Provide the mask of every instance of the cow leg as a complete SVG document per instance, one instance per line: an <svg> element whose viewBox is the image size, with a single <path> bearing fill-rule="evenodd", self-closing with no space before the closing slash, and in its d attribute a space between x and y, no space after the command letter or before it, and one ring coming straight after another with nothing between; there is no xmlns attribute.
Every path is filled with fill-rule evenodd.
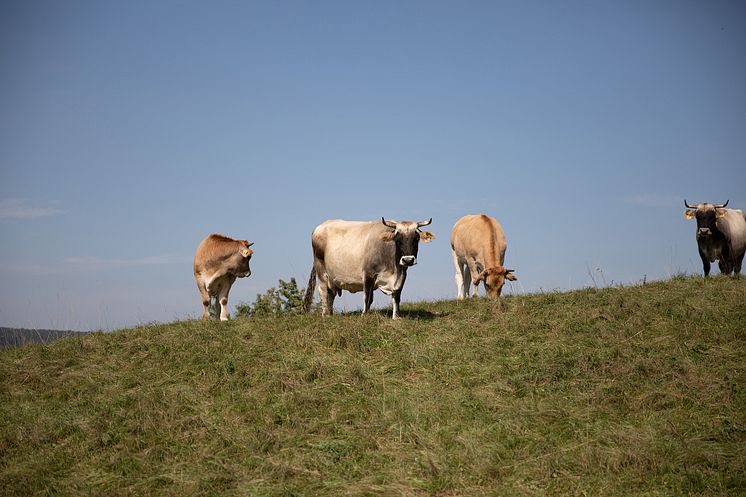
<svg viewBox="0 0 746 497"><path fill-rule="evenodd" d="M704 277L708 277L710 272L711 265L709 260L707 256L703 253L701 249L700 248L699 253L699 254L703 264L703 267Z"/></svg>
<svg viewBox="0 0 746 497"><path fill-rule="evenodd" d="M480 272L476 264L476 260L467 258L466 263L467 261L468 268L471 275L471 283L473 284L473 288L472 297L477 298L478 297L477 286L478 288L479 281L475 279Z"/></svg>
<svg viewBox="0 0 746 497"><path fill-rule="evenodd" d="M227 294L228 292L223 290L222 286L217 298L220 305L220 321L227 321L229 318L228 310L227 306L228 302Z"/></svg>
<svg viewBox="0 0 746 497"><path fill-rule="evenodd" d="M721 274L728 276L733 270L735 264L735 260L732 256L733 252L727 244L722 251L718 264Z"/></svg>
<svg viewBox="0 0 746 497"><path fill-rule="evenodd" d="M471 287L471 272L468 265L464 264L463 269L463 290L462 290L464 298L469 295Z"/></svg>
<svg viewBox="0 0 746 497"><path fill-rule="evenodd" d="M742 266L743 261L746 254L746 252L739 255L741 256L736 257L733 263L733 268L734 276L739 276L741 272Z"/></svg>
<svg viewBox="0 0 746 497"><path fill-rule="evenodd" d="M228 295L232 284L235 280L235 277L231 277L228 281L223 283L220 288L218 292L218 300L220 304L221 309L220 316L220 321L226 321L229 319L228 306Z"/></svg>
<svg viewBox="0 0 746 497"><path fill-rule="evenodd" d="M465 265L460 262L456 252L452 249L452 257L455 269L455 280L457 288L457 299L461 300L465 298L465 294L469 291L465 287L464 273Z"/></svg>
<svg viewBox="0 0 746 497"><path fill-rule="evenodd" d="M197 286L200 293L202 305L203 305L203 312L202 319L210 319L209 311L211 302L211 298L203 282L197 277Z"/></svg>
<svg viewBox="0 0 746 497"><path fill-rule="evenodd" d="M401 295L401 289L392 293L392 319L400 319L399 311Z"/></svg>
<svg viewBox="0 0 746 497"><path fill-rule="evenodd" d="M327 298L328 310L327 314L329 315L333 315L333 309L334 301L336 296L336 292L335 291L331 289L327 289Z"/></svg>
<svg viewBox="0 0 746 497"><path fill-rule="evenodd" d="M731 274L732 270L732 265L730 261L724 257L718 261L718 266L721 274L725 275L727 276Z"/></svg>
<svg viewBox="0 0 746 497"><path fill-rule="evenodd" d="M318 287L319 297L321 301L322 307L322 315L333 315L333 305L335 294L329 287L328 283L326 280L326 276L322 276L318 278L319 287Z"/></svg>
<svg viewBox="0 0 746 497"><path fill-rule="evenodd" d="M372 304L374 295L374 280L372 277L364 276L363 280L364 292L364 305L363 314L368 313Z"/></svg>

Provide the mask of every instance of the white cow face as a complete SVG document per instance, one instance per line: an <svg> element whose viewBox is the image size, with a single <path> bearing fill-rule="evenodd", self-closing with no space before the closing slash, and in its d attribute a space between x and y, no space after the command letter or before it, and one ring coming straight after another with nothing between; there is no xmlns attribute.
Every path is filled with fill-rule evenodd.
<svg viewBox="0 0 746 497"><path fill-rule="evenodd" d="M414 266L417 262L417 258L419 242L422 241L426 243L431 241L435 238L434 234L428 231L421 231L420 227L428 225L432 222L432 220L417 222L400 222L392 220L386 220L382 217L382 223L393 231L387 234L388 239L393 240L396 245L396 253L398 257L397 263L402 266L407 267Z"/></svg>
<svg viewBox="0 0 746 497"><path fill-rule="evenodd" d="M727 215L727 211L722 206L705 203L703 204L697 204L695 208L685 211L684 214L687 219L691 219L696 218L697 224L697 237L708 237L716 232L716 222L718 218L722 218Z"/></svg>

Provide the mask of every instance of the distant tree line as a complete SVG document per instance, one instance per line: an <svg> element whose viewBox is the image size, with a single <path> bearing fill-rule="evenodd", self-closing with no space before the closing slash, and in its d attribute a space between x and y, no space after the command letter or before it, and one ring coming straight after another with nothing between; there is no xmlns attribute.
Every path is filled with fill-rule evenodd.
<svg viewBox="0 0 746 497"><path fill-rule="evenodd" d="M9 328L3 327L0 330L0 348L15 347L19 347L28 343L50 343L54 341L72 336L78 336L86 334L86 332L63 330L35 329Z"/></svg>

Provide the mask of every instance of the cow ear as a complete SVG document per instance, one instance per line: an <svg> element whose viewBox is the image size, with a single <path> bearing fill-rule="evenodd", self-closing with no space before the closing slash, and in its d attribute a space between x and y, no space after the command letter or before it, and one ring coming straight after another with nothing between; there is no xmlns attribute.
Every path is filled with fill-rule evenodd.
<svg viewBox="0 0 746 497"><path fill-rule="evenodd" d="M252 251L248 249L242 248L240 251L241 255L246 258L250 255Z"/></svg>
<svg viewBox="0 0 746 497"><path fill-rule="evenodd" d="M505 276L506 279L512 281L517 281L518 278L513 274L511 273L507 273Z"/></svg>
<svg viewBox="0 0 746 497"><path fill-rule="evenodd" d="M478 282L483 280L487 277L489 273L487 269L486 269L482 271L476 276L475 282Z"/></svg>
<svg viewBox="0 0 746 497"><path fill-rule="evenodd" d="M695 216L695 210L687 210L684 212L684 216L688 219L693 219Z"/></svg>
<svg viewBox="0 0 746 497"><path fill-rule="evenodd" d="M718 209L716 210L717 216L718 218L722 218L726 217L727 213L726 209Z"/></svg>
<svg viewBox="0 0 746 497"><path fill-rule="evenodd" d="M422 230L424 231L420 231L420 241L427 243L428 243L435 239L435 235L431 232Z"/></svg>

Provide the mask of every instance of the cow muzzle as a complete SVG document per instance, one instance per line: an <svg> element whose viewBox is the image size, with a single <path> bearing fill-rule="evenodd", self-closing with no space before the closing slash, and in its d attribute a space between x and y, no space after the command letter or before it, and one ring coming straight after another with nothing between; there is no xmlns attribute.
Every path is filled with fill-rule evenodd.
<svg viewBox="0 0 746 497"><path fill-rule="evenodd" d="M416 258L417 257L409 255L411 256L402 256L400 259L400 265L407 267L412 266L416 264Z"/></svg>
<svg viewBox="0 0 746 497"><path fill-rule="evenodd" d="M710 229L711 228L699 228L698 231L698 235L701 236L710 236L712 233Z"/></svg>

